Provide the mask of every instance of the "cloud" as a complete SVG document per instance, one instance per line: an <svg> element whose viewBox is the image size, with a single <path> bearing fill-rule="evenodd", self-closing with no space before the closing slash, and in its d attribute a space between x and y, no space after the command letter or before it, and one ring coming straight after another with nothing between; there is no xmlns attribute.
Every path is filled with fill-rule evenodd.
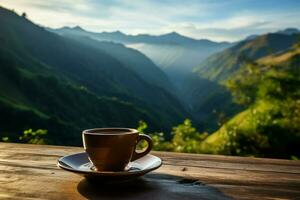
<svg viewBox="0 0 300 200"><path fill-rule="evenodd" d="M161 34L173 31L189 36L197 38L206 38L219 41L224 40L233 41L241 39L251 34L268 32L289 27L300 27L300 14L296 6L289 6L289 1L281 5L268 6L261 3L262 1L254 0L250 1L246 0L241 1L201 0L203 1L193 0L186 1L174 0L69 0L0 0L0 4L9 8L14 8L18 13L26 12L29 18L38 24L55 28L63 26L72 26L79 25L88 30L97 31L111 31L120 30L126 33L133 34L145 33L154 34ZM260 5L255 7L253 5Z"/></svg>
<svg viewBox="0 0 300 200"><path fill-rule="evenodd" d="M300 28L300 15L298 12L294 12L279 14L277 12L276 17L271 13L266 13L262 14L256 13L248 13L237 13L233 16L222 19L217 19L202 23L177 23L169 24L169 26L163 28L161 32L169 32L175 30L184 35L188 35L192 37L200 39L207 38L212 39L216 41L237 41L245 38L250 35L257 34L261 34L270 32L274 32L288 27L293 27Z"/></svg>

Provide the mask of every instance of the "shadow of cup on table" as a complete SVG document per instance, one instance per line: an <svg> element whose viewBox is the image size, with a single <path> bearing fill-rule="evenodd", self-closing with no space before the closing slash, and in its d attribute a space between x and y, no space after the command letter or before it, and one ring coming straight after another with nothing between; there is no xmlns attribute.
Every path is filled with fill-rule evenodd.
<svg viewBox="0 0 300 200"><path fill-rule="evenodd" d="M153 174L148 174L141 178L137 178L129 181L124 182L104 184L100 182L93 181L89 181L85 179L81 180L77 187L78 192L83 196L88 199L94 200L97 199L143 199L141 200L153 199L157 200L164 199L172 199L176 200L189 199L193 200L210 199L230 199L217 189L206 185L196 180L186 179L181 178L183 177L178 177L164 174L152 173Z"/></svg>

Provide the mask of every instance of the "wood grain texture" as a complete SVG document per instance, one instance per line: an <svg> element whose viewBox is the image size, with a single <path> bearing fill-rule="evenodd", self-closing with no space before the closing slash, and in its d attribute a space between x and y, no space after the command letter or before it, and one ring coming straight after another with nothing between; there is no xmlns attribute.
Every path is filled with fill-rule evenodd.
<svg viewBox="0 0 300 200"><path fill-rule="evenodd" d="M31 145L7 143L0 143L0 199L23 199L27 200L44 199L156 199L300 199L300 162L296 161L273 159L250 158L225 156L160 152L151 152L163 159L164 165L154 172L147 175L142 178L124 184L107 185L91 184L78 175L62 170L56 167L56 160L62 156L83 151L83 148L73 147L51 146Z"/></svg>

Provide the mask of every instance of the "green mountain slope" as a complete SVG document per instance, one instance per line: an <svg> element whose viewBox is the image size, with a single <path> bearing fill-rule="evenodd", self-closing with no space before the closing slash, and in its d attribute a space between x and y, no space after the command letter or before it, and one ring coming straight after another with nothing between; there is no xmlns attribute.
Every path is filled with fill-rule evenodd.
<svg viewBox="0 0 300 200"><path fill-rule="evenodd" d="M201 122L200 125L201 130L209 132L213 132L219 128L220 124L224 123L224 121L231 117L242 109L242 106L236 104L232 101L232 97L229 91L224 86L217 83L204 78L202 78L195 74L188 76L182 89L183 95L185 96L186 104L188 104L191 111L196 119Z"/></svg>
<svg viewBox="0 0 300 200"><path fill-rule="evenodd" d="M225 121L243 109L243 107L233 103L231 94L224 85L227 80L235 77L236 72L245 66L244 64L250 61L258 59L276 52L278 53L286 50L292 46L299 38L299 34L283 34L273 33L260 36L256 36L255 38L249 40L245 40L221 52L214 54L207 59L199 66L194 69L194 75L191 76L184 81L183 90L184 95L186 98L196 117L200 120L204 120L206 122L208 130L214 130L218 129L217 122L221 120L218 118L226 118L222 121Z"/></svg>
<svg viewBox="0 0 300 200"><path fill-rule="evenodd" d="M255 60L270 54L275 53L286 50L292 46L295 42L299 40L299 34L293 34L289 35L277 33L272 33L260 36L252 40L246 40L241 42L234 46L216 54L211 56L201 63L201 65L194 70L203 77L215 81L222 81L228 79L232 75L239 69L241 65L249 60Z"/></svg>
<svg viewBox="0 0 300 200"><path fill-rule="evenodd" d="M285 51L267 56L258 60L256 65L248 65L248 69L240 70L237 75L233 89L238 99L243 100L245 96L253 99L253 103L247 109L233 117L230 121L225 124L217 131L208 137L202 145L203 150L213 153L240 155L249 155L269 157L291 158L291 156L295 156L299 157L300 133L300 76L300 47L294 47Z"/></svg>
<svg viewBox="0 0 300 200"><path fill-rule="evenodd" d="M242 106L235 104L232 99L232 96L225 86L218 83L205 78L203 78L195 73L187 76L183 82L183 87L182 85L181 91L184 97L185 102L188 106L196 120L200 122L198 127L202 131L206 131L210 133L216 131L223 122L232 117L242 109Z"/></svg>
<svg viewBox="0 0 300 200"><path fill-rule="evenodd" d="M127 124L130 126L135 126L137 121L144 118L153 122L159 127L158 121L145 110L138 108L131 103L124 102L116 98L110 98L95 95L82 86L72 83L68 80L53 75L49 75L45 70L46 75L30 72L22 67L30 66L30 60L19 60L15 57L8 57L9 55L0 48L0 54L6 58L0 57L1 82L0 99L1 118L0 116L1 131L0 136L8 136L16 139L22 130L32 128L36 129L41 128L49 130L48 139L49 143L67 145L81 145L80 131L83 129L98 126L119 126ZM44 67L34 63L36 67Z"/></svg>
<svg viewBox="0 0 300 200"><path fill-rule="evenodd" d="M8 10L0 8L0 39L1 43L0 50L0 107L2 115L0 120L1 128L0 134L4 137L7 133L16 138L21 131L27 128L44 128L49 130L48 139L50 143L61 144L81 144L80 131L85 128L108 126L123 126L135 127L140 119L148 121L152 129L159 130L166 130L183 119L187 113L176 98L162 87L150 83L129 67L130 63L123 63L104 51L49 32Z"/></svg>
<svg viewBox="0 0 300 200"><path fill-rule="evenodd" d="M168 78L163 71L159 68L147 57L145 55L134 49L125 47L124 45L117 43L109 42L105 42L93 39L88 36L84 36L73 34L71 32L67 33L61 34L62 36L70 38L80 42L84 44L100 50L108 54L120 62L126 67L133 71L140 76L150 84L163 88L169 91L174 91L174 88Z"/></svg>

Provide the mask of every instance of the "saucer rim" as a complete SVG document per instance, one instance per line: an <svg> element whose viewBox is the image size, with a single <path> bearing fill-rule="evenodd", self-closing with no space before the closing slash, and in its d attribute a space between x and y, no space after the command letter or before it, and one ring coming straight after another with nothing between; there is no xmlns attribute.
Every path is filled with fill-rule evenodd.
<svg viewBox="0 0 300 200"><path fill-rule="evenodd" d="M152 154L148 154L143 157L151 155L159 159L160 163L157 165L153 167L148 168L143 170L135 171L84 171L76 169L66 166L65 162L62 161L64 158L78 154L86 154L86 152L79 152L81 153L76 153L68 155L62 157L57 160L57 166L62 169L68 171L73 172L78 174L87 175L106 176L119 176L138 175L142 175L154 170L155 170L162 166L163 162L161 158Z"/></svg>

